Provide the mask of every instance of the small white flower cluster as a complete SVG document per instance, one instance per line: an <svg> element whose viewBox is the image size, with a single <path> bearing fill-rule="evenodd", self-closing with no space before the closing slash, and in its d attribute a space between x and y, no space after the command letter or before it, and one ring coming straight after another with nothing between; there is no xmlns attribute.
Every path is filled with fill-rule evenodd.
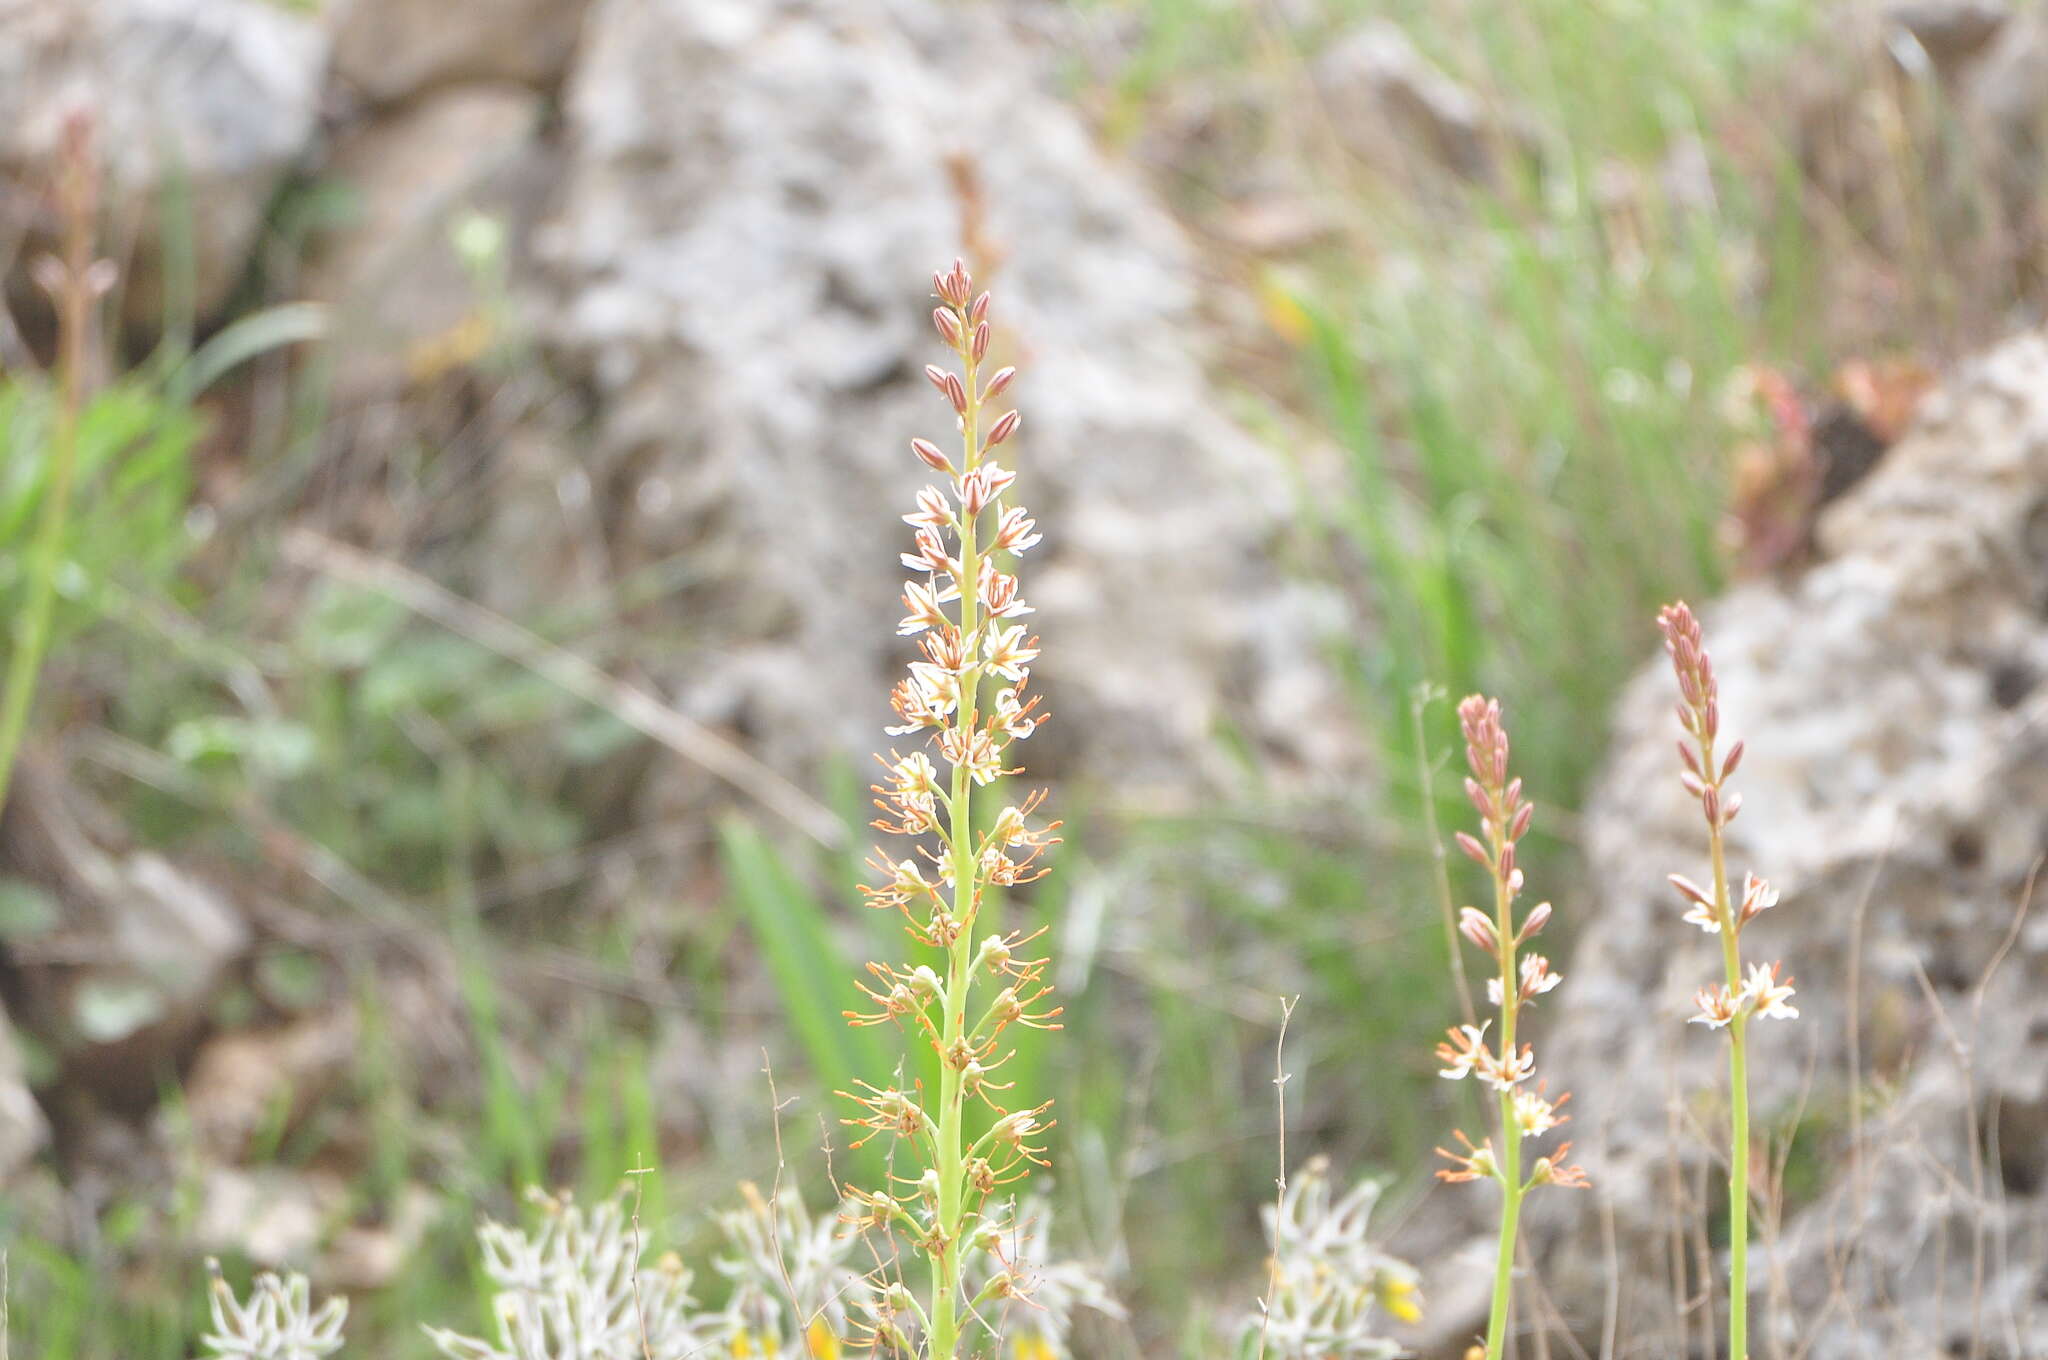
<svg viewBox="0 0 2048 1360"><path fill-rule="evenodd" d="M1074 1260L1045 1263L1041 1258L1051 1235L1051 1204L1043 1195L1037 1195L1022 1203L1010 1203L1007 1228L989 1227L996 1244L973 1260L966 1273L972 1296L1022 1305L1004 1308L993 1329L1007 1342L1005 1354L1016 1360L1072 1360L1069 1339L1074 1311L1083 1307L1107 1317L1121 1318L1125 1310L1109 1293L1099 1270Z"/></svg>
<svg viewBox="0 0 2048 1360"><path fill-rule="evenodd" d="M662 1356L690 1354L704 1343L689 1286L692 1276L671 1253L644 1270L625 1191L587 1210L570 1200L530 1191L543 1220L532 1234L489 1220L480 1227L478 1237L485 1272L497 1290L491 1305L499 1336L495 1343L440 1328L426 1328L429 1337L449 1360L641 1360L648 1348Z"/></svg>
<svg viewBox="0 0 2048 1360"><path fill-rule="evenodd" d="M1248 1315L1240 1332L1241 1351L1247 1356L1261 1350L1273 1360L1391 1360L1403 1348L1377 1331L1379 1311L1409 1323L1420 1317L1418 1274L1412 1266L1378 1249L1368 1239L1370 1215L1381 1190L1377 1183L1364 1182L1334 1201L1327 1165L1318 1158L1296 1174L1278 1204L1263 1213L1272 1257L1272 1279L1265 1313Z"/></svg>
<svg viewBox="0 0 2048 1360"><path fill-rule="evenodd" d="M723 1349L714 1353L741 1356L793 1355L835 1360L849 1349L849 1312L869 1316L878 1302L870 1279L850 1262L859 1240L832 1218L814 1219L797 1193L785 1187L770 1199L749 1182L741 1184L742 1206L716 1216L732 1252L715 1262L715 1268L732 1282L732 1299L710 1330Z"/></svg>
<svg viewBox="0 0 2048 1360"><path fill-rule="evenodd" d="M214 1330L200 1341L214 1360L320 1360L340 1349L348 1302L335 1298L314 1309L308 1279L296 1273L283 1278L268 1272L257 1277L246 1305L221 1275L217 1262L209 1261L211 1314Z"/></svg>

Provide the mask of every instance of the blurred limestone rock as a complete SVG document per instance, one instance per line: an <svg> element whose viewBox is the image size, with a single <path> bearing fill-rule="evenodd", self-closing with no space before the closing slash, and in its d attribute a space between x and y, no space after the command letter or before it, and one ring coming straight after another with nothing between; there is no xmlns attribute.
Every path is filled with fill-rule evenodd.
<svg viewBox="0 0 2048 1360"><path fill-rule="evenodd" d="M1344 758L1331 693L1299 678L1317 671L1313 629L1278 624L1295 607L1268 552L1287 506L1285 472L1218 408L1204 377L1189 243L1132 172L1104 156L1081 121L1039 83L1040 62L991 11L916 0L614 0L592 12L565 98L569 163L554 215L535 235L548 289L532 313L554 365L588 392L588 426L541 458L529 452L479 557L479 591L508 612L556 607L593 558L621 577L658 567L680 588L635 625L684 639L650 658L651 678L694 716L734 732L778 768L809 770L825 750L864 756L882 741L887 687L911 648L892 634L907 537L899 518L926 474L906 450L911 435L947 439L953 421L920 372L943 354L930 328L929 272L961 252L998 297L995 363L1018 363L1022 431L1007 458L1048 538L1023 564L1025 587L1049 640L1040 675L1058 720L1032 745L1035 770L1107 774L1124 790L1164 786L1187 797L1189 774L1217 769L1213 732L1229 722L1276 758L1326 770ZM1288 694L1282 722L1258 721L1273 684ZM519 572L490 568L516 554Z"/></svg>
<svg viewBox="0 0 2048 1360"><path fill-rule="evenodd" d="M327 40L316 21L270 0L0 0L0 225L30 232L30 250L49 229L42 206L60 126L68 113L84 106L96 119L95 143L106 171L107 239L123 244L122 314L128 325L148 330L163 325L168 300L164 245L190 234L191 303L202 317L214 310L241 275L271 196L313 137L327 60ZM33 306L28 290L15 288L24 305Z"/></svg>
<svg viewBox="0 0 2048 1360"><path fill-rule="evenodd" d="M571 62L589 0L330 0L323 14L333 41L334 75L345 87L374 104L396 103L437 87L469 82L516 84L543 91L556 87Z"/></svg>
<svg viewBox="0 0 2048 1360"><path fill-rule="evenodd" d="M1753 1027L1754 1124L1784 1168L1783 1229L1753 1257L1757 1346L1829 1360L1868 1355L1968 1354L1977 1327L1995 1354L2048 1354L2039 1230L2048 1217L2048 904L2026 889L2048 843L2048 384L2048 336L2030 333L1959 367L1876 471L1821 514L1816 563L1796 580L1748 584L1705 611L1706 635L1721 678L1724 729L1747 742L1729 867L1767 875L1784 899L1743 933L1745 958L1784 961L1797 980L1800 1020ZM1675 1231L1714 1209L1725 1116L1725 1042L1687 1021L1693 988L1720 976L1716 940L1683 922L1668 872L1707 882L1701 819L1677 780L1672 680L1660 656L1625 694L1610 761L1583 826L1593 892L1574 910L1580 943L1533 1031L1544 1072L1574 1092L1572 1134L1598 1197L1540 1196L1532 1254L1582 1336L1597 1336L1612 1265L1601 1239L1601 1201L1613 1209L1620 1260L1620 1334L1648 1353L1683 1354L1671 1301L1699 1291L1696 1272L1680 1287L1670 1257ZM1707 1203L1680 1203L1705 1185Z"/></svg>
<svg viewBox="0 0 2048 1360"><path fill-rule="evenodd" d="M1534 133L1522 116L1494 107L1428 60L1395 22L1376 18L1361 24L1332 42L1314 63L1313 78L1337 137L1353 154L1382 171L1413 182L1424 169L1445 172L1462 179L1491 183L1501 174L1505 154L1534 159L1539 149Z"/></svg>
<svg viewBox="0 0 2048 1360"><path fill-rule="evenodd" d="M19 889L40 894L54 905L41 929L11 935L5 945L10 1007L22 1028L48 1047L69 1089L91 1092L113 1107L135 1110L153 1104L161 1081L185 1058L221 983L247 946L251 931L240 913L218 890L151 851L132 849L113 817L38 758L22 758L0 827L0 869Z"/></svg>
<svg viewBox="0 0 2048 1360"><path fill-rule="evenodd" d="M494 290L503 289L503 271L545 198L551 167L540 133L542 98L527 88L502 83L455 86L439 90L337 135L323 174L350 199L349 221L319 240L302 282L306 296L331 305L334 399L344 408L363 400L389 396L411 380L425 380L482 354L503 338Z"/></svg>

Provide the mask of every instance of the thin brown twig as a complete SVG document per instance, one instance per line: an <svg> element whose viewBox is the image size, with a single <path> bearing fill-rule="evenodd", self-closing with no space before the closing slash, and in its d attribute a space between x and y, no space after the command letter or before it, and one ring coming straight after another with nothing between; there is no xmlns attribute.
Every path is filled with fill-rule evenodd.
<svg viewBox="0 0 2048 1360"><path fill-rule="evenodd" d="M1278 1234L1287 1186L1286 1116L1285 1089L1289 1079L1284 1062L1284 1045L1288 1027L1299 996L1279 998L1282 1016L1275 1047L1275 1078L1279 1168L1276 1182L1275 1225L1266 1295L1260 1299L1261 1321L1256 1360L1264 1360L1270 1324L1272 1301L1279 1288L1280 1258Z"/></svg>
<svg viewBox="0 0 2048 1360"><path fill-rule="evenodd" d="M375 556L305 529L288 531L282 546L287 561L382 595L547 680L565 692L603 710L719 778L779 816L827 849L839 850L848 843L847 829L837 814L740 747L641 688L606 673L596 665L474 601L463 598L400 563Z"/></svg>

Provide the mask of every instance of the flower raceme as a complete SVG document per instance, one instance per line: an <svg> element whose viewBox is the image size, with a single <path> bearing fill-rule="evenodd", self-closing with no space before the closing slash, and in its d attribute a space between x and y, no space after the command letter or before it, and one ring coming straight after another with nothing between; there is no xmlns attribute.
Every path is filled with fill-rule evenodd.
<svg viewBox="0 0 2048 1360"><path fill-rule="evenodd" d="M891 737L922 739L917 750L889 753L874 789L877 830L910 840L906 851L874 853L875 882L862 890L870 906L899 913L914 944L937 955L911 963L869 963L864 1007L846 1012L853 1025L894 1024L938 1057L938 1091L860 1084L852 1094L860 1143L887 1133L924 1167L888 1189L857 1191L856 1226L901 1234L930 1259L930 1292L922 1303L898 1284L886 1292L894 1308L874 1321L874 1346L915 1354L914 1333L929 1360L954 1360L969 1329L986 1325L978 1305L1023 1292L1013 1275L984 1268L1011 1228L997 1191L1047 1164L1043 1143L1049 1104L1018 1105L1002 1073L1012 1026L1059 1029L1043 959L1023 956L1034 938L990 922L995 892L1034 880L1059 824L1039 820L1043 792L977 817L974 793L1016 770L1013 750L1046 718L1029 686L1039 641L1020 620L1034 612L1022 594L1014 564L1042 539L1030 514L1009 500L1017 475L995 459L1020 426L1017 411L991 412L1016 375L1007 365L983 376L991 349L990 302L958 262L934 277L934 327L959 366L925 371L956 417L957 453L921 437L910 444L915 458L942 480L922 487L904 521L913 531L897 635L916 639L919 654L893 689Z"/></svg>
<svg viewBox="0 0 2048 1360"><path fill-rule="evenodd" d="M1459 913L1458 929L1468 942L1488 955L1496 968L1486 987L1495 1015L1480 1023L1453 1027L1436 1050L1443 1078L1457 1080L1472 1076L1497 1094L1501 1147L1489 1136L1476 1145L1460 1130L1453 1130L1461 1151L1437 1150L1451 1164L1436 1174L1448 1182L1495 1181L1503 1191L1495 1286L1485 1355L1495 1360L1503 1353L1511 1297L1512 1265L1521 1200L1538 1185L1585 1186L1583 1169L1565 1162L1571 1144L1563 1143L1522 1172L1521 1140L1544 1136L1570 1118L1560 1112L1570 1095L1549 1100L1544 1083L1535 1080L1534 1048L1516 1040L1520 1013L1563 981L1543 955L1517 952L1546 926L1553 911L1548 903L1539 904L1517 919L1515 905L1525 885L1516 847L1531 825L1534 810L1508 769L1509 743L1497 702L1474 694L1458 706L1468 768L1464 788L1480 819L1479 834L1457 833L1459 848L1486 871L1495 895L1492 913L1468 906ZM1498 1048L1487 1038L1498 1019Z"/></svg>
<svg viewBox="0 0 2048 1360"><path fill-rule="evenodd" d="M1733 1360L1747 1360L1747 1268L1750 1136L1747 1071L1747 1026L1750 1019L1796 1019L1790 975L1781 976L1781 964L1752 964L1745 975L1739 947L1740 932L1754 919L1777 904L1778 895L1764 879L1747 874L1739 902L1733 898L1726 860L1725 830L1741 810L1741 796L1726 787L1743 758L1744 744L1737 740L1721 752L1719 681L1704 646L1702 627L1690 607L1680 601L1661 610L1658 621L1680 694L1676 712L1685 736L1678 744L1681 784L1698 803L1707 829L1712 882L1706 888L1679 874L1669 880L1687 906L1682 919L1719 938L1723 978L1698 989L1692 1021L1727 1034L1729 1042L1730 1089L1728 1355Z"/></svg>
<svg viewBox="0 0 2048 1360"><path fill-rule="evenodd" d="M1746 874L1739 902L1733 899L1725 866L1724 833L1741 809L1742 799L1725 787L1743 758L1745 746L1738 740L1717 758L1720 718L1718 679L1703 643L1701 625L1691 609L1682 601L1660 611L1659 623L1680 689L1677 715L1687 738L1679 743L1682 785L1699 803L1708 828L1714 873L1712 885L1703 887L1681 874L1670 874L1669 881L1686 904L1683 920L1722 938L1726 976L1720 983L1698 989L1698 1013L1689 1019L1720 1030L1739 1017L1796 1018L1798 1011L1787 1003L1794 993L1789 975L1780 980L1781 964L1752 965L1745 976L1740 969L1739 936L1752 920L1778 904L1778 892L1754 873Z"/></svg>

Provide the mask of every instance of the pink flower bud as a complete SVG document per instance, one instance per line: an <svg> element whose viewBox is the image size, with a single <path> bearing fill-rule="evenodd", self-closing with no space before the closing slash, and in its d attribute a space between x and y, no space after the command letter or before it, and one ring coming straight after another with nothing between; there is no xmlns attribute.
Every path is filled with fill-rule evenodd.
<svg viewBox="0 0 2048 1360"><path fill-rule="evenodd" d="M1704 907L1712 908L1714 903L1705 890L1684 876L1676 873L1668 875L1668 881L1685 898Z"/></svg>
<svg viewBox="0 0 2048 1360"><path fill-rule="evenodd" d="M946 343L956 349L960 346L961 328L957 314L951 309L942 306L933 309L932 316L934 325L940 336Z"/></svg>
<svg viewBox="0 0 2048 1360"><path fill-rule="evenodd" d="M921 438L914 438L911 442L912 450L920 460L936 470L950 473L953 469L950 461L938 447L929 441Z"/></svg>
<svg viewBox="0 0 2048 1360"><path fill-rule="evenodd" d="M1725 779L1733 773L1739 765L1745 752L1745 744L1741 741L1737 741L1730 749L1723 762L1720 777Z"/></svg>
<svg viewBox="0 0 2048 1360"><path fill-rule="evenodd" d="M948 391L948 379L953 376L948 371L937 366L929 364L925 366L924 373L930 383L941 393L950 395Z"/></svg>
<svg viewBox="0 0 2048 1360"><path fill-rule="evenodd" d="M973 335L972 354L973 359L977 362L981 361L985 356L990 342L991 332L988 324L984 322L977 325Z"/></svg>
<svg viewBox="0 0 2048 1360"><path fill-rule="evenodd" d="M1483 819L1492 820L1496 811L1490 794L1474 779L1468 776L1464 781L1464 789L1468 798Z"/></svg>
<svg viewBox="0 0 2048 1360"><path fill-rule="evenodd" d="M1490 870L1492 866L1491 856L1487 849L1473 836L1463 831L1458 831L1455 835L1456 840L1462 851L1479 865Z"/></svg>
<svg viewBox="0 0 2048 1360"><path fill-rule="evenodd" d="M1497 938L1491 922L1483 913L1469 906L1461 909L1458 928L1464 936L1482 950L1493 953L1497 948Z"/></svg>
<svg viewBox="0 0 2048 1360"><path fill-rule="evenodd" d="M956 258L950 270L933 275L934 291L954 308L963 308L967 306L972 290L971 279L962 260Z"/></svg>
<svg viewBox="0 0 2048 1360"><path fill-rule="evenodd" d="M991 400L1004 392L1015 378L1017 370L1011 366L1005 366L992 375L985 387L982 396L984 401Z"/></svg>
<svg viewBox="0 0 2048 1360"><path fill-rule="evenodd" d="M971 320L978 325L986 322L991 306L991 295L985 291L975 299L971 311Z"/></svg>
<svg viewBox="0 0 2048 1360"><path fill-rule="evenodd" d="M1722 810L1720 820L1721 826L1726 826L1734 820L1741 809L1743 802L1742 795L1737 792L1728 797Z"/></svg>
<svg viewBox="0 0 2048 1360"><path fill-rule="evenodd" d="M1552 915L1552 904L1544 901L1531 911L1517 935L1515 943L1519 944L1532 938L1542 930Z"/></svg>
<svg viewBox="0 0 2048 1360"><path fill-rule="evenodd" d="M1532 820L1534 808L1533 804L1524 803L1517 812L1509 832L1509 839L1518 841L1527 831Z"/></svg>
<svg viewBox="0 0 2048 1360"><path fill-rule="evenodd" d="M962 381L958 375L950 372L945 375L945 384L943 390L957 413L964 414L967 408L967 398Z"/></svg>
<svg viewBox="0 0 2048 1360"><path fill-rule="evenodd" d="M1021 418L1018 411L1011 410L998 419L991 428L987 436L985 447L991 448L1002 443L1012 435L1020 423Z"/></svg>

